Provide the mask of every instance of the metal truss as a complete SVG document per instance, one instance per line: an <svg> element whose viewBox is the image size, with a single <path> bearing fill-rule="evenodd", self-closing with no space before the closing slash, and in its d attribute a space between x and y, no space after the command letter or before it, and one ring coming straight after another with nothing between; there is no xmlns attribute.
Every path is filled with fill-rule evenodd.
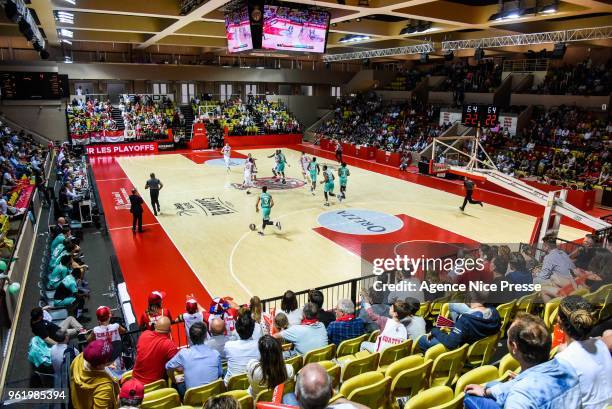
<svg viewBox="0 0 612 409"><path fill-rule="evenodd" d="M605 26L603 27L598 27L556 31L537 33L512 35L474 39L447 41L442 42L442 51L451 51L465 49L488 48L526 45L550 43L608 39L612 37L612 26Z"/></svg>
<svg viewBox="0 0 612 409"><path fill-rule="evenodd" d="M401 55L405 55L426 53L430 53L434 51L433 43L429 42L416 45L382 49L354 52L334 54L327 54L323 56L323 61L326 62L353 60L384 57Z"/></svg>

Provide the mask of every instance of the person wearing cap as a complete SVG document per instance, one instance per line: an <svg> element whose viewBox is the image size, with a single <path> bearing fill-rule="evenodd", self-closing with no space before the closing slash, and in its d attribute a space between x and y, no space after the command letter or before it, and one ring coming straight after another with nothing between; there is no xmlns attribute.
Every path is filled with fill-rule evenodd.
<svg viewBox="0 0 612 409"><path fill-rule="evenodd" d="M154 291L149 294L148 299L148 307L142 314L140 320L140 329L144 331L145 329L153 330L158 319L163 316L167 317L172 322L172 318L170 310L162 308L162 303L163 299L165 296L165 292L161 291Z"/></svg>
<svg viewBox="0 0 612 409"><path fill-rule="evenodd" d="M175 322L184 322L185 328L185 333L189 335L190 333L190 328L194 323L199 322L203 322L204 318L203 309L199 305L197 301L193 297L189 297L186 302L186 312L178 316ZM188 336L188 343L191 347L192 344L191 337Z"/></svg>
<svg viewBox="0 0 612 409"><path fill-rule="evenodd" d="M144 201L137 190L136 188L132 189L132 193L129 197L130 205L130 213L132 213L133 220L133 224L132 231L135 232L136 230L136 226L138 223L138 231L143 232L142 225L143 205Z"/></svg>
<svg viewBox="0 0 612 409"><path fill-rule="evenodd" d="M104 409L117 407L116 397L119 392L119 386L105 369L113 360L113 350L111 344L105 340L99 339L88 344L83 351L73 360L70 370L70 380L71 398L72 404L75 409Z"/></svg>
<svg viewBox="0 0 612 409"><path fill-rule="evenodd" d="M190 327L189 336L192 345L188 348L183 348L171 359L166 363L165 368L170 376L177 369L182 368L184 375L184 382L177 383L177 389L182 398L186 390L213 382L221 377L223 373L220 354L204 344L208 330L206 326L203 322L196 322Z"/></svg>
<svg viewBox="0 0 612 409"><path fill-rule="evenodd" d="M126 329L118 323L111 323L111 309L106 306L100 306L96 311L96 315L99 325L93 328L92 332L88 338L88 343L96 339L105 339L113 344L113 346L119 353L121 349L121 335L126 334ZM115 369L123 370L124 366L120 356L115 361Z"/></svg>
<svg viewBox="0 0 612 409"><path fill-rule="evenodd" d="M177 347L170 337L171 325L171 321L167 316L162 316L156 321L154 330L145 330L139 338L136 350L136 361L132 372L133 378L139 380L145 385L166 377L166 371L165 367L166 363L176 355L178 351Z"/></svg>
<svg viewBox="0 0 612 409"><path fill-rule="evenodd" d="M119 403L119 409L135 409L140 407L144 398L144 384L139 381L135 379L128 379L121 387L120 392L118 397Z"/></svg>

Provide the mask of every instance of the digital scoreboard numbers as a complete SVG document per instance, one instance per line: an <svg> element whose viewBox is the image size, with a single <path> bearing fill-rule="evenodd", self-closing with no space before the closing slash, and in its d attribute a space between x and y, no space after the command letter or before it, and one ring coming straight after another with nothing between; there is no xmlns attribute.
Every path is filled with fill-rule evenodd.
<svg viewBox="0 0 612 409"><path fill-rule="evenodd" d="M51 72L2 72L0 75L0 91L3 99L12 100L47 100L60 99L66 95L67 87L67 77L63 78L57 73Z"/></svg>
<svg viewBox="0 0 612 409"><path fill-rule="evenodd" d="M462 124L467 127L484 127L488 128L495 127L498 123L498 107L493 105L464 104L462 111Z"/></svg>

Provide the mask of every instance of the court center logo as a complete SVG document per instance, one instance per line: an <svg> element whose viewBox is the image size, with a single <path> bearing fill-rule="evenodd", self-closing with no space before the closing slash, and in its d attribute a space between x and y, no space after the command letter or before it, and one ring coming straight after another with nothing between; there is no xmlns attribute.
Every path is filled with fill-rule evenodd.
<svg viewBox="0 0 612 409"><path fill-rule="evenodd" d="M404 225L403 221L399 218L395 216L380 212L361 209L349 209L330 211L321 214L318 218L318 223L327 229L341 233L357 235L378 235L391 233L400 230Z"/></svg>
<svg viewBox="0 0 612 409"><path fill-rule="evenodd" d="M226 167L225 159L221 158L217 158L215 159L211 159L206 161L205 164L209 166L224 167ZM231 158L230 161L229 166L231 167L244 166L245 161L247 161L243 158Z"/></svg>
<svg viewBox="0 0 612 409"><path fill-rule="evenodd" d="M298 188L305 186L305 181L293 178L286 178L283 185L282 180L272 177L262 177L264 178L259 178L253 181L253 185L252 188L260 188L264 186L267 186L269 190L286 190ZM236 189L241 190L247 190L241 183L232 183L231 186Z"/></svg>
<svg viewBox="0 0 612 409"><path fill-rule="evenodd" d="M177 216L197 216L199 215L210 216L226 215L238 212L233 205L233 204L218 197L205 197L184 202L174 203Z"/></svg>

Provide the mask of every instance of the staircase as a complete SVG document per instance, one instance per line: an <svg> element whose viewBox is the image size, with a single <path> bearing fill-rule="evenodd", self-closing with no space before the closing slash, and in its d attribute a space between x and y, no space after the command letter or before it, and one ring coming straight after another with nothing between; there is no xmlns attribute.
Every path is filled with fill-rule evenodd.
<svg viewBox="0 0 612 409"><path fill-rule="evenodd" d="M115 122L117 126L117 130L124 130L125 128L121 112L118 108L113 107L111 112L111 116L112 118Z"/></svg>
<svg viewBox="0 0 612 409"><path fill-rule="evenodd" d="M192 128L193 122L195 118L191 105L181 105L179 108L185 119L185 135L187 139L191 139L192 135Z"/></svg>

